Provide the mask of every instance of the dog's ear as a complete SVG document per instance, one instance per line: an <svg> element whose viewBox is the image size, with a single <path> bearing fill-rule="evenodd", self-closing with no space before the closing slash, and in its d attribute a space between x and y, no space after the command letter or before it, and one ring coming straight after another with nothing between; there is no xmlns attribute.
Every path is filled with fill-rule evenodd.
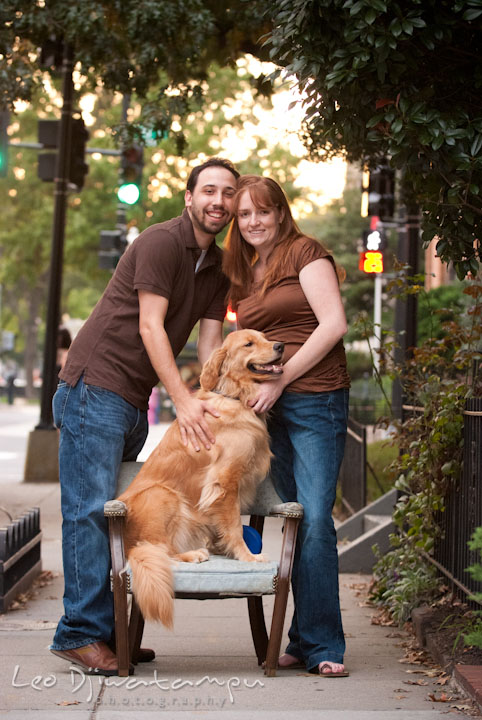
<svg viewBox="0 0 482 720"><path fill-rule="evenodd" d="M222 365L226 356L227 352L226 348L224 346L214 350L204 365L200 377L200 384L202 389L206 391L211 391L216 387L220 374Z"/></svg>

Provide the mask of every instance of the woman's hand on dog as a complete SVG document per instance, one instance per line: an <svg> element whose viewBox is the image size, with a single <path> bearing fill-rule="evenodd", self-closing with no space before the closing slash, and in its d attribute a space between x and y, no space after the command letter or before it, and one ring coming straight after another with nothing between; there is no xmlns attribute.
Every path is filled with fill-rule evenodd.
<svg viewBox="0 0 482 720"><path fill-rule="evenodd" d="M215 438L204 416L206 412L210 414L214 417L220 417L220 413L211 407L209 401L201 400L189 395L176 403L176 409L177 419L180 431L182 443L186 446L190 443L196 452L200 452L200 442L208 451L215 442Z"/></svg>
<svg viewBox="0 0 482 720"><path fill-rule="evenodd" d="M285 385L281 377L260 383L258 386L258 391L255 398L249 403L251 408L258 414L269 411L283 392Z"/></svg>

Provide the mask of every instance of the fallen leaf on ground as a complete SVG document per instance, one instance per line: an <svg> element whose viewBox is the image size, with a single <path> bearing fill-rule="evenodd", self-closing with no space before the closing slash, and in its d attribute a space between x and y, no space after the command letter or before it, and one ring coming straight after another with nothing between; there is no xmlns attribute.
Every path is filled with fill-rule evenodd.
<svg viewBox="0 0 482 720"><path fill-rule="evenodd" d="M453 696L450 696L443 692L439 695L441 696L437 697L434 692L429 694L429 699L434 702L441 702L443 703L452 701L454 699Z"/></svg>
<svg viewBox="0 0 482 720"><path fill-rule="evenodd" d="M408 669L408 670L404 671L409 674L427 674L427 671L423 670Z"/></svg>
<svg viewBox="0 0 482 720"><path fill-rule="evenodd" d="M428 684L428 682L422 679L418 680L411 680L403 681L404 684L413 685L423 686L427 686Z"/></svg>
<svg viewBox="0 0 482 720"><path fill-rule="evenodd" d="M56 705L63 706L77 705L80 704L80 701L76 700L70 701L64 700L66 701L63 701L56 703Z"/></svg>
<svg viewBox="0 0 482 720"><path fill-rule="evenodd" d="M386 626L395 626L396 622L392 619L387 611L382 611L377 614L371 617L371 624L375 625Z"/></svg>
<svg viewBox="0 0 482 720"><path fill-rule="evenodd" d="M435 680L436 684L442 685L446 685L449 682L450 678L450 676L446 674L442 674L436 681Z"/></svg>
<svg viewBox="0 0 482 720"><path fill-rule="evenodd" d="M451 705L450 707L457 710L464 711L468 711L472 710L472 707L468 705Z"/></svg>

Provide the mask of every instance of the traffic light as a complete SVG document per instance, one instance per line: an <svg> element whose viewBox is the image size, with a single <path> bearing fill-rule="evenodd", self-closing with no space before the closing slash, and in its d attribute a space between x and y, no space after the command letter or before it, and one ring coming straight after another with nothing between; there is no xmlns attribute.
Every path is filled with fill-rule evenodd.
<svg viewBox="0 0 482 720"><path fill-rule="evenodd" d="M231 332L237 330L237 312L232 309L230 305L228 305L226 314L225 319L228 325L228 331Z"/></svg>
<svg viewBox="0 0 482 720"><path fill-rule="evenodd" d="M383 163L374 169L369 171L368 204L368 216L378 216L382 221L392 220L394 216L395 202L395 172L387 163Z"/></svg>
<svg viewBox="0 0 482 720"><path fill-rule="evenodd" d="M85 176L89 170L89 166L85 161L86 145L89 137L89 133L82 118L74 118L72 121L71 144L70 155L69 178L70 183L76 186L79 191L84 186Z"/></svg>
<svg viewBox="0 0 482 720"><path fill-rule="evenodd" d="M9 111L0 111L0 177L6 177L8 168L8 138L7 129L9 125Z"/></svg>
<svg viewBox="0 0 482 720"><path fill-rule="evenodd" d="M120 183L117 195L120 202L129 205L134 205L140 198L140 190L142 179L142 174L144 162L143 157L143 147L139 145L133 144L133 145L123 148L121 158Z"/></svg>
<svg viewBox="0 0 482 720"><path fill-rule="evenodd" d="M362 175L361 217L375 216L384 221L388 221L394 218L395 202L395 172L385 161L373 169L364 168Z"/></svg>
<svg viewBox="0 0 482 720"><path fill-rule="evenodd" d="M106 270L114 270L127 245L125 234L122 230L117 229L112 231L101 231L100 235L99 268Z"/></svg>
<svg viewBox="0 0 482 720"><path fill-rule="evenodd" d="M384 264L383 251L386 246L386 237L383 230L371 229L363 232L363 243L364 251L360 253L359 265L359 269L367 273L382 273L384 270Z"/></svg>
<svg viewBox="0 0 482 720"><path fill-rule="evenodd" d="M77 189L81 190L84 184L84 180L89 168L85 160L86 143L89 137L89 133L82 118L72 118L68 179L70 184L75 185ZM47 149L55 150L55 152L40 153L38 157L38 177L44 181L53 181L55 177L56 164L60 124L60 120L38 120L38 141Z"/></svg>
<svg viewBox="0 0 482 720"><path fill-rule="evenodd" d="M233 310L232 310L231 306L228 306L226 314L226 320L230 323L236 323L237 321L237 313Z"/></svg>

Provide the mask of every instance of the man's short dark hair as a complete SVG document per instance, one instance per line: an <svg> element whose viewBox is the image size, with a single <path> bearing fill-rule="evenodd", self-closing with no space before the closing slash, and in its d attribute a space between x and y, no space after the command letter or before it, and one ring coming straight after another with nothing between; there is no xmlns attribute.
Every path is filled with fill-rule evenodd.
<svg viewBox="0 0 482 720"><path fill-rule="evenodd" d="M224 158L216 157L212 157L203 163L193 168L188 179L186 187L191 193L194 190L200 173L205 169L209 167L223 167L233 174L236 180L240 177L240 173L236 169L230 161Z"/></svg>

